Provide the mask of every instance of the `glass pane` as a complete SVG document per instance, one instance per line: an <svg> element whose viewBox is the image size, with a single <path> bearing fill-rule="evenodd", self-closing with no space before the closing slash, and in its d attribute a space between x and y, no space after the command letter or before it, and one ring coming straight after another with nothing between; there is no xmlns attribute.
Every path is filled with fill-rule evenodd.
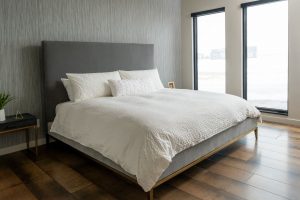
<svg viewBox="0 0 300 200"><path fill-rule="evenodd" d="M247 99L258 107L269 108L274 109L287 110L288 92L288 1L280 1L251 7L247 8L247 31L248 37L247 45L248 52L247 67L248 75L247 73L248 80L247 87Z"/></svg>
<svg viewBox="0 0 300 200"><path fill-rule="evenodd" d="M225 93L225 12L220 12L222 13L218 13L202 16L197 17L197 36L198 42L197 46L198 50L198 89L201 90L211 91L212 92Z"/></svg>

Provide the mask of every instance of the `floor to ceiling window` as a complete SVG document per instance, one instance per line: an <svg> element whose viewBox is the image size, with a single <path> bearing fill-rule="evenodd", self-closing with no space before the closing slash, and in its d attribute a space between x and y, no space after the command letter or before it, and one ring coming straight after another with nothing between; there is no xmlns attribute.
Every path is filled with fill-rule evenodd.
<svg viewBox="0 0 300 200"><path fill-rule="evenodd" d="M225 76L225 8L219 8L221 9L216 9L192 14L193 19L194 45L194 89L220 93L225 93L226 89Z"/></svg>
<svg viewBox="0 0 300 200"><path fill-rule="evenodd" d="M283 114L287 114L288 110L288 1L282 0L262 0L264 1L259 1L242 4L243 10L244 53L244 97L264 112Z"/></svg>

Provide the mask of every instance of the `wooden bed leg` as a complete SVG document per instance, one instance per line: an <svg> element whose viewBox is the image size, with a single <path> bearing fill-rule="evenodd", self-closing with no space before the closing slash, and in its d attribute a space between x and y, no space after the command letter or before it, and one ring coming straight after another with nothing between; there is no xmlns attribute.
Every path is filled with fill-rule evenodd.
<svg viewBox="0 0 300 200"><path fill-rule="evenodd" d="M258 129L257 127L254 131L256 141L257 139L258 141Z"/></svg>
<svg viewBox="0 0 300 200"><path fill-rule="evenodd" d="M147 193L147 200L154 200L154 189L152 189L148 192Z"/></svg>

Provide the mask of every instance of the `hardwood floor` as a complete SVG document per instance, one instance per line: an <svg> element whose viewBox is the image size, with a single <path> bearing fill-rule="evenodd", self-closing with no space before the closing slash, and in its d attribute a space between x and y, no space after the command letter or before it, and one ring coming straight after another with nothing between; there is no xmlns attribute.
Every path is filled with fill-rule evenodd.
<svg viewBox="0 0 300 200"><path fill-rule="evenodd" d="M185 172L157 188L155 192L155 199L166 200L241 200L275 200L289 199L293 200L300 199L300 128L269 124L264 124L259 126L259 137L256 143L254 133L249 135ZM0 157L0 199L14 200L19 199L25 200L38 199L70 199L137 200L147 199L145 193L137 186L127 181L105 168L88 159L72 149L60 143L52 143L49 148L41 147L41 153L38 161L32 161L25 152L19 152Z"/></svg>

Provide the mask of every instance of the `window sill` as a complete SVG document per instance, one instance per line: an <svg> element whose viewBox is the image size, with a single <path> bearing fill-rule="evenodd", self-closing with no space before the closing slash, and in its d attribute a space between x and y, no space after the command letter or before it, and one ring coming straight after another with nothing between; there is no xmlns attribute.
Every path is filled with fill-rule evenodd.
<svg viewBox="0 0 300 200"><path fill-rule="evenodd" d="M257 107L257 109L263 113L274 114L286 116L288 116L288 112L287 110L273 109L267 108Z"/></svg>

